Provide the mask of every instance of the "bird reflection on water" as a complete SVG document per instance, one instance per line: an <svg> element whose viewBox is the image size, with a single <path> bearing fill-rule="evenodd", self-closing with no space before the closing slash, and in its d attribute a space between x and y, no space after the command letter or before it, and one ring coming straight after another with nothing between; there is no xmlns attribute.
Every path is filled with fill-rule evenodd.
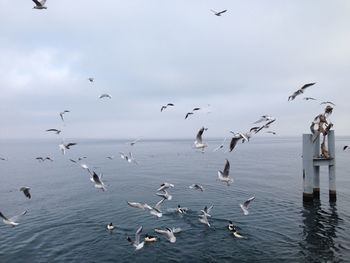
<svg viewBox="0 0 350 263"><path fill-rule="evenodd" d="M314 200L314 203L304 203L304 208L301 213L303 222L302 229L303 227L302 239L299 244L302 249L301 252L307 262L338 262L342 260L339 257L339 250L334 240L337 236L338 225L341 220L338 216L336 204L334 203L330 203L328 209L322 208L320 201Z"/></svg>

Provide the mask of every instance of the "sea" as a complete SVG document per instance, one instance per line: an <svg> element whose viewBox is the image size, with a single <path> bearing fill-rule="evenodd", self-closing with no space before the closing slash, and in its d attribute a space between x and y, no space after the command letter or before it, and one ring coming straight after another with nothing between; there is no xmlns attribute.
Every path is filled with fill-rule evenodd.
<svg viewBox="0 0 350 263"><path fill-rule="evenodd" d="M203 153L192 148L193 140L140 140L132 147L127 140L109 140L75 139L76 144L63 156L58 148L59 140L0 140L0 156L7 159L0 162L0 210L7 218L27 211L20 219L17 227L11 227L0 221L0 263L34 262L194 262L350 262L350 151L343 151L342 147L350 142L350 137L336 137L336 171L337 201L330 204L328 194L328 168L322 166L320 200L306 205L302 200L302 137L253 137L249 143L239 143L231 154L226 147L213 153L214 148L221 144L222 139L208 139L209 148ZM146 203L153 207L161 198L155 194L164 181L175 185L169 191L173 198L164 202L161 208L163 213L161 218L154 217L148 211L129 207L126 201ZM127 237L135 238L135 233L139 226L143 227L141 238L146 234L159 236L159 242L148 243L138 251L127 241ZM94 187L87 170L81 168L80 164L85 164L102 176L107 189L103 191ZM231 164L230 175L235 181L229 186L216 180L218 171L223 170L226 158ZM155 233L154 229L168 228L182 228L181 232L176 234L176 243L170 243L165 236ZM199 222L200 210L212 205L210 227ZM244 239L235 238L227 229L228 221L232 221ZM249 215L244 215L239 205L252 196L256 196L249 206ZM136 161L130 163L120 157L120 152L127 153L131 152ZM28 200L19 189L23 186L30 186L32 198ZM175 209L178 205L188 208L187 214L178 214ZM196 182L205 188L203 192L188 187ZM50 156L54 160L41 162L34 158ZM116 228L109 232L105 226L111 222ZM70 161L87 156L78 164Z"/></svg>

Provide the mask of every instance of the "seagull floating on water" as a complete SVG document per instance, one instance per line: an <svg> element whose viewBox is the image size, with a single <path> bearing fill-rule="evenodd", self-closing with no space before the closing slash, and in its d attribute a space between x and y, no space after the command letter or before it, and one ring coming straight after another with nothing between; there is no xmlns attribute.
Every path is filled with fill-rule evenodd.
<svg viewBox="0 0 350 263"><path fill-rule="evenodd" d="M106 226L109 231L110 229L110 231L114 229L116 227L112 225L114 224L111 223Z"/></svg>
<svg viewBox="0 0 350 263"><path fill-rule="evenodd" d="M188 208L182 207L179 205L178 206L176 209L177 212L181 214L186 214L188 210Z"/></svg>
<svg viewBox="0 0 350 263"><path fill-rule="evenodd" d="M36 5L32 8L35 9L47 9L46 5L45 7L46 0L42 0L40 1L36 0L32 0Z"/></svg>
<svg viewBox="0 0 350 263"><path fill-rule="evenodd" d="M255 196L254 196L250 198L243 203L243 206L241 203L240 206L241 208L244 214L244 215L248 215L249 214L248 207L251 201L253 201L255 198Z"/></svg>
<svg viewBox="0 0 350 263"><path fill-rule="evenodd" d="M10 218L8 218L1 213L3 212L0 212L0 217L4 218L3 219L3 222L6 224L11 226L14 227L20 224L17 222L20 218L21 217L27 213L27 211L22 212L21 214L14 216Z"/></svg>

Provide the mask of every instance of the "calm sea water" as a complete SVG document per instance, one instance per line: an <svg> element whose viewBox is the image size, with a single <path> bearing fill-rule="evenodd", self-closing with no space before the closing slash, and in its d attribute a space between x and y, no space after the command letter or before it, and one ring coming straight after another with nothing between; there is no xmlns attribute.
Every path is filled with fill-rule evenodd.
<svg viewBox="0 0 350 263"><path fill-rule="evenodd" d="M253 138L250 143L239 144L233 153L211 152L222 140L209 141L210 149L204 154L191 149L192 140L152 141L141 141L131 148L125 141L78 140L78 145L69 150L66 156L62 156L58 149L58 141L0 141L0 156L7 157L8 161L0 161L0 209L5 215L12 216L28 209L27 215L22 218L19 226L12 228L0 222L0 262L234 262L350 262L350 152L342 152L342 146L350 142L350 138L337 138L337 204L328 203L328 181L326 169L321 171L321 201L305 207L302 202L301 138L275 138ZM135 230L142 225L144 233L155 234L153 228L180 227L184 230L177 235L177 243L171 244L161 236L160 242L149 244L137 252L126 240L127 235L134 237ZM158 219L141 210L128 207L126 201L146 202L154 205L160 198L155 195L156 190L164 180L176 185L170 191L174 199L163 204L164 216ZM101 172L108 188L106 193L95 189L86 172L67 159L88 156L83 162ZM226 157L231 163L231 175L236 181L229 187L216 181L217 171L223 169ZM199 223L198 216L200 209L213 204L211 228ZM244 217L238 205L253 195L257 196L250 208L250 214ZM246 239L235 239L226 228L228 220L232 220ZM118 151L132 152L140 165L130 164L119 158ZM32 199L28 201L18 189L24 185L32 187ZM187 215L181 216L171 211L179 204L190 209ZM54 162L38 163L34 157L52 155ZM199 192L188 188L193 183L203 184L205 191ZM118 228L110 234L104 226L111 222ZM111 155L116 157L112 160L105 159Z"/></svg>

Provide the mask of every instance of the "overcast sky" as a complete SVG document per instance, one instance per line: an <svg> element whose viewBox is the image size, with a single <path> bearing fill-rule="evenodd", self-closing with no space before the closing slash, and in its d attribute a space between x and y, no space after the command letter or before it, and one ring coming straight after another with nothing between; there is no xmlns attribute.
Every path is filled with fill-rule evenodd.
<svg viewBox="0 0 350 263"><path fill-rule="evenodd" d="M74 138L193 138L200 127L205 126L209 128L205 135L209 137L226 137L229 131L247 131L262 114L274 115L278 119L271 129L282 135L300 135L308 131L312 118L324 110L320 102L326 100L333 101L336 105L332 118L337 135L350 135L350 114L350 1L306 0L239 0L216 1L194 0L106 0L102 1L78 0L47 0L47 10L33 10L34 3L29 0L0 0L0 22L1 26L0 43L0 107L1 115L0 138L51 138L55 135L44 133L47 128L61 128L62 124L58 112L67 110L64 136ZM287 102L288 96L309 81L318 83L305 91L305 96L315 97L319 101L305 101L301 95L291 102ZM184 120L185 113L195 107L200 107L204 109ZM209 9L229 10L220 17L215 16ZM160 113L160 106L170 102L176 106ZM110 93L113 99L97 99L101 93ZM87 77L95 77L95 83L88 82Z"/></svg>

